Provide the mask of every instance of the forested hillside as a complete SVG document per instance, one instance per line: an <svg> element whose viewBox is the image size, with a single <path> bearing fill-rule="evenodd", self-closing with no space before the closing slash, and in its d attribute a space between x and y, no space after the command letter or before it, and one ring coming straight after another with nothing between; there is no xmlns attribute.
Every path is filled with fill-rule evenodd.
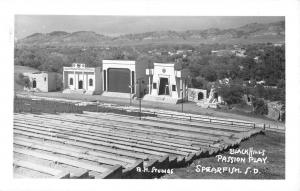
<svg viewBox="0 0 300 191"><path fill-rule="evenodd" d="M79 62L84 63L91 67L100 66L103 59L114 59L135 60L139 63L146 62L150 67L155 62L175 62L177 66L189 72L189 87L208 89L214 84L221 86L220 81L225 79L229 80L232 87L220 88L220 93L225 95L224 89L233 89L228 95L240 98L242 94L247 93L269 100L277 100L285 102L285 55L284 32L284 22L264 24L251 24L243 26L239 28L222 30L218 29L212 29L200 31L193 31L177 32L171 31L157 32L153 32L138 34L130 34L112 38L92 32L80 32L70 33L59 31L46 34L34 34L16 42L15 51L15 65L28 66L40 70L62 73L63 66L69 66L74 62ZM259 38L263 39L259 43L239 41L241 39L251 39L254 38ZM205 43L200 43L196 39L220 39L215 42ZM222 43L221 37L227 39L226 43ZM268 40L271 35L275 42Z"/></svg>

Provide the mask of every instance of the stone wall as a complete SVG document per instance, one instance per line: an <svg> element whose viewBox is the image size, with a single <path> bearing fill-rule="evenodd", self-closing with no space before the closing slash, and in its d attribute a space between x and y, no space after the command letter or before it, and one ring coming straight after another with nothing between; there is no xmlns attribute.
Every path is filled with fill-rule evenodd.
<svg viewBox="0 0 300 191"><path fill-rule="evenodd" d="M268 114L265 116L267 117L274 120L280 121L284 121L285 119L285 112L283 106L283 104L281 104L278 102L269 102L268 104L267 102L268 110Z"/></svg>
<svg viewBox="0 0 300 191"><path fill-rule="evenodd" d="M207 90L201 89L192 88L188 88L188 100L194 102L198 103L199 102L206 102L207 100Z"/></svg>

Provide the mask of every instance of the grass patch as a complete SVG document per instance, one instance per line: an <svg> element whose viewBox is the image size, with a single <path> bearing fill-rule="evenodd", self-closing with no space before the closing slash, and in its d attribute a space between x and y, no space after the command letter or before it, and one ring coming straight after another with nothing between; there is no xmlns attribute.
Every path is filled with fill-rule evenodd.
<svg viewBox="0 0 300 191"><path fill-rule="evenodd" d="M14 100L14 112L19 113L19 112L40 113L53 113L51 114L60 113L82 113L83 111L82 109L74 104L70 103L66 103L53 101L45 100L34 100L27 98L23 98L15 97Z"/></svg>
<svg viewBox="0 0 300 191"><path fill-rule="evenodd" d="M38 113L49 113L53 114L60 113L83 113L83 111L97 112L108 113L112 113L126 115L135 116L139 116L140 114L139 112L129 112L129 111L112 108L108 108L99 106L95 103L95 105L90 105L80 106L73 103L62 102L45 100L41 99L42 100L38 100L27 98L14 97L14 112L18 113L23 112L40 114ZM151 114L141 113L141 117L142 116L155 116L157 115Z"/></svg>

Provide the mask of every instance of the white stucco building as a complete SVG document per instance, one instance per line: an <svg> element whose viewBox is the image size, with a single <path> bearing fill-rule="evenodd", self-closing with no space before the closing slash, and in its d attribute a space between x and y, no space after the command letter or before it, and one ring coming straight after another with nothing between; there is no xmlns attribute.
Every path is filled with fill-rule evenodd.
<svg viewBox="0 0 300 191"><path fill-rule="evenodd" d="M223 100L221 96L219 95L214 87L212 87L208 94L207 90L194 88L188 88L188 99L189 101L197 103L197 105L203 108L217 108L219 104L223 103Z"/></svg>
<svg viewBox="0 0 300 191"><path fill-rule="evenodd" d="M146 69L146 74L148 77L148 85L149 83L148 90L149 94L144 97L144 100L159 102L172 103L176 104L177 103L187 100L187 75L181 70L175 69L175 63L154 63L152 69Z"/></svg>
<svg viewBox="0 0 300 191"><path fill-rule="evenodd" d="M63 93L75 93L88 94L92 95L95 94L101 94L102 90L102 84L101 82L102 78L101 67L91 68L93 67L86 67L85 64L81 63L74 63L73 62L72 67L63 67L63 85L64 89Z"/></svg>
<svg viewBox="0 0 300 191"><path fill-rule="evenodd" d="M198 103L201 102L206 102L208 98L208 95L207 90L203 89L192 88L188 88L188 100L194 102Z"/></svg>
<svg viewBox="0 0 300 191"><path fill-rule="evenodd" d="M56 91L57 87L56 81L57 79L56 73L50 72L45 72L41 71L43 72L37 72L29 73L31 72L23 73L24 76L28 77L28 78L30 82L29 87L26 87L25 89L30 91L43 92L47 92Z"/></svg>
<svg viewBox="0 0 300 191"><path fill-rule="evenodd" d="M102 77L103 96L120 97L130 97L128 96L135 97L133 96L142 97L146 92L147 85L146 82L146 77L145 70L147 66L141 63L136 63L135 61L123 60L103 60L102 63L103 70L102 73Z"/></svg>

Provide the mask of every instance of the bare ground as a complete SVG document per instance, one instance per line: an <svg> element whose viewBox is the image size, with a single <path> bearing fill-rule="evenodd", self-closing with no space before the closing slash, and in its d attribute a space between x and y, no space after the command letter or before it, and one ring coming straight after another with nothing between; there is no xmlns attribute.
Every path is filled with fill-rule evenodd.
<svg viewBox="0 0 300 191"><path fill-rule="evenodd" d="M202 108L191 102L183 103L183 111L189 113L200 114L209 116L235 119L249 121L257 123L264 123L269 125L273 128L278 129L285 129L285 123L271 120L263 116L259 116L250 114L233 112L215 109L208 109ZM109 103L112 103L129 106L130 101L128 94L128 99L124 98L118 98L108 97L97 95L92 95L94 96L89 95L73 94L64 94L60 92L49 92L45 93L33 93L34 95L55 98L62 98L74 100L93 101L97 101ZM182 111L182 104L171 104L155 102L146 101L142 101L142 107L160 109L170 110L177 111ZM138 106L139 103L138 100L132 100L132 106ZM28 92L25 93L28 94Z"/></svg>
<svg viewBox="0 0 300 191"><path fill-rule="evenodd" d="M161 178L170 179L235 179L285 179L285 133L271 132L268 131L263 134L259 134L241 143L238 148L243 149L248 149L252 147L257 150L262 149L266 149L267 163L232 163L234 164L218 162L217 157L218 156L214 156L206 158L202 158L194 161L190 166L183 168L174 169L174 173L170 175L166 175ZM204 171L196 172L196 169L201 167L196 165L208 167L232 167L239 168L243 173L230 173L226 172L222 174L218 173L210 172L202 172ZM228 151L223 153L217 154L224 156L231 156ZM246 155L233 155L235 156L239 156L241 157ZM247 167L250 167L247 173L246 172Z"/></svg>

